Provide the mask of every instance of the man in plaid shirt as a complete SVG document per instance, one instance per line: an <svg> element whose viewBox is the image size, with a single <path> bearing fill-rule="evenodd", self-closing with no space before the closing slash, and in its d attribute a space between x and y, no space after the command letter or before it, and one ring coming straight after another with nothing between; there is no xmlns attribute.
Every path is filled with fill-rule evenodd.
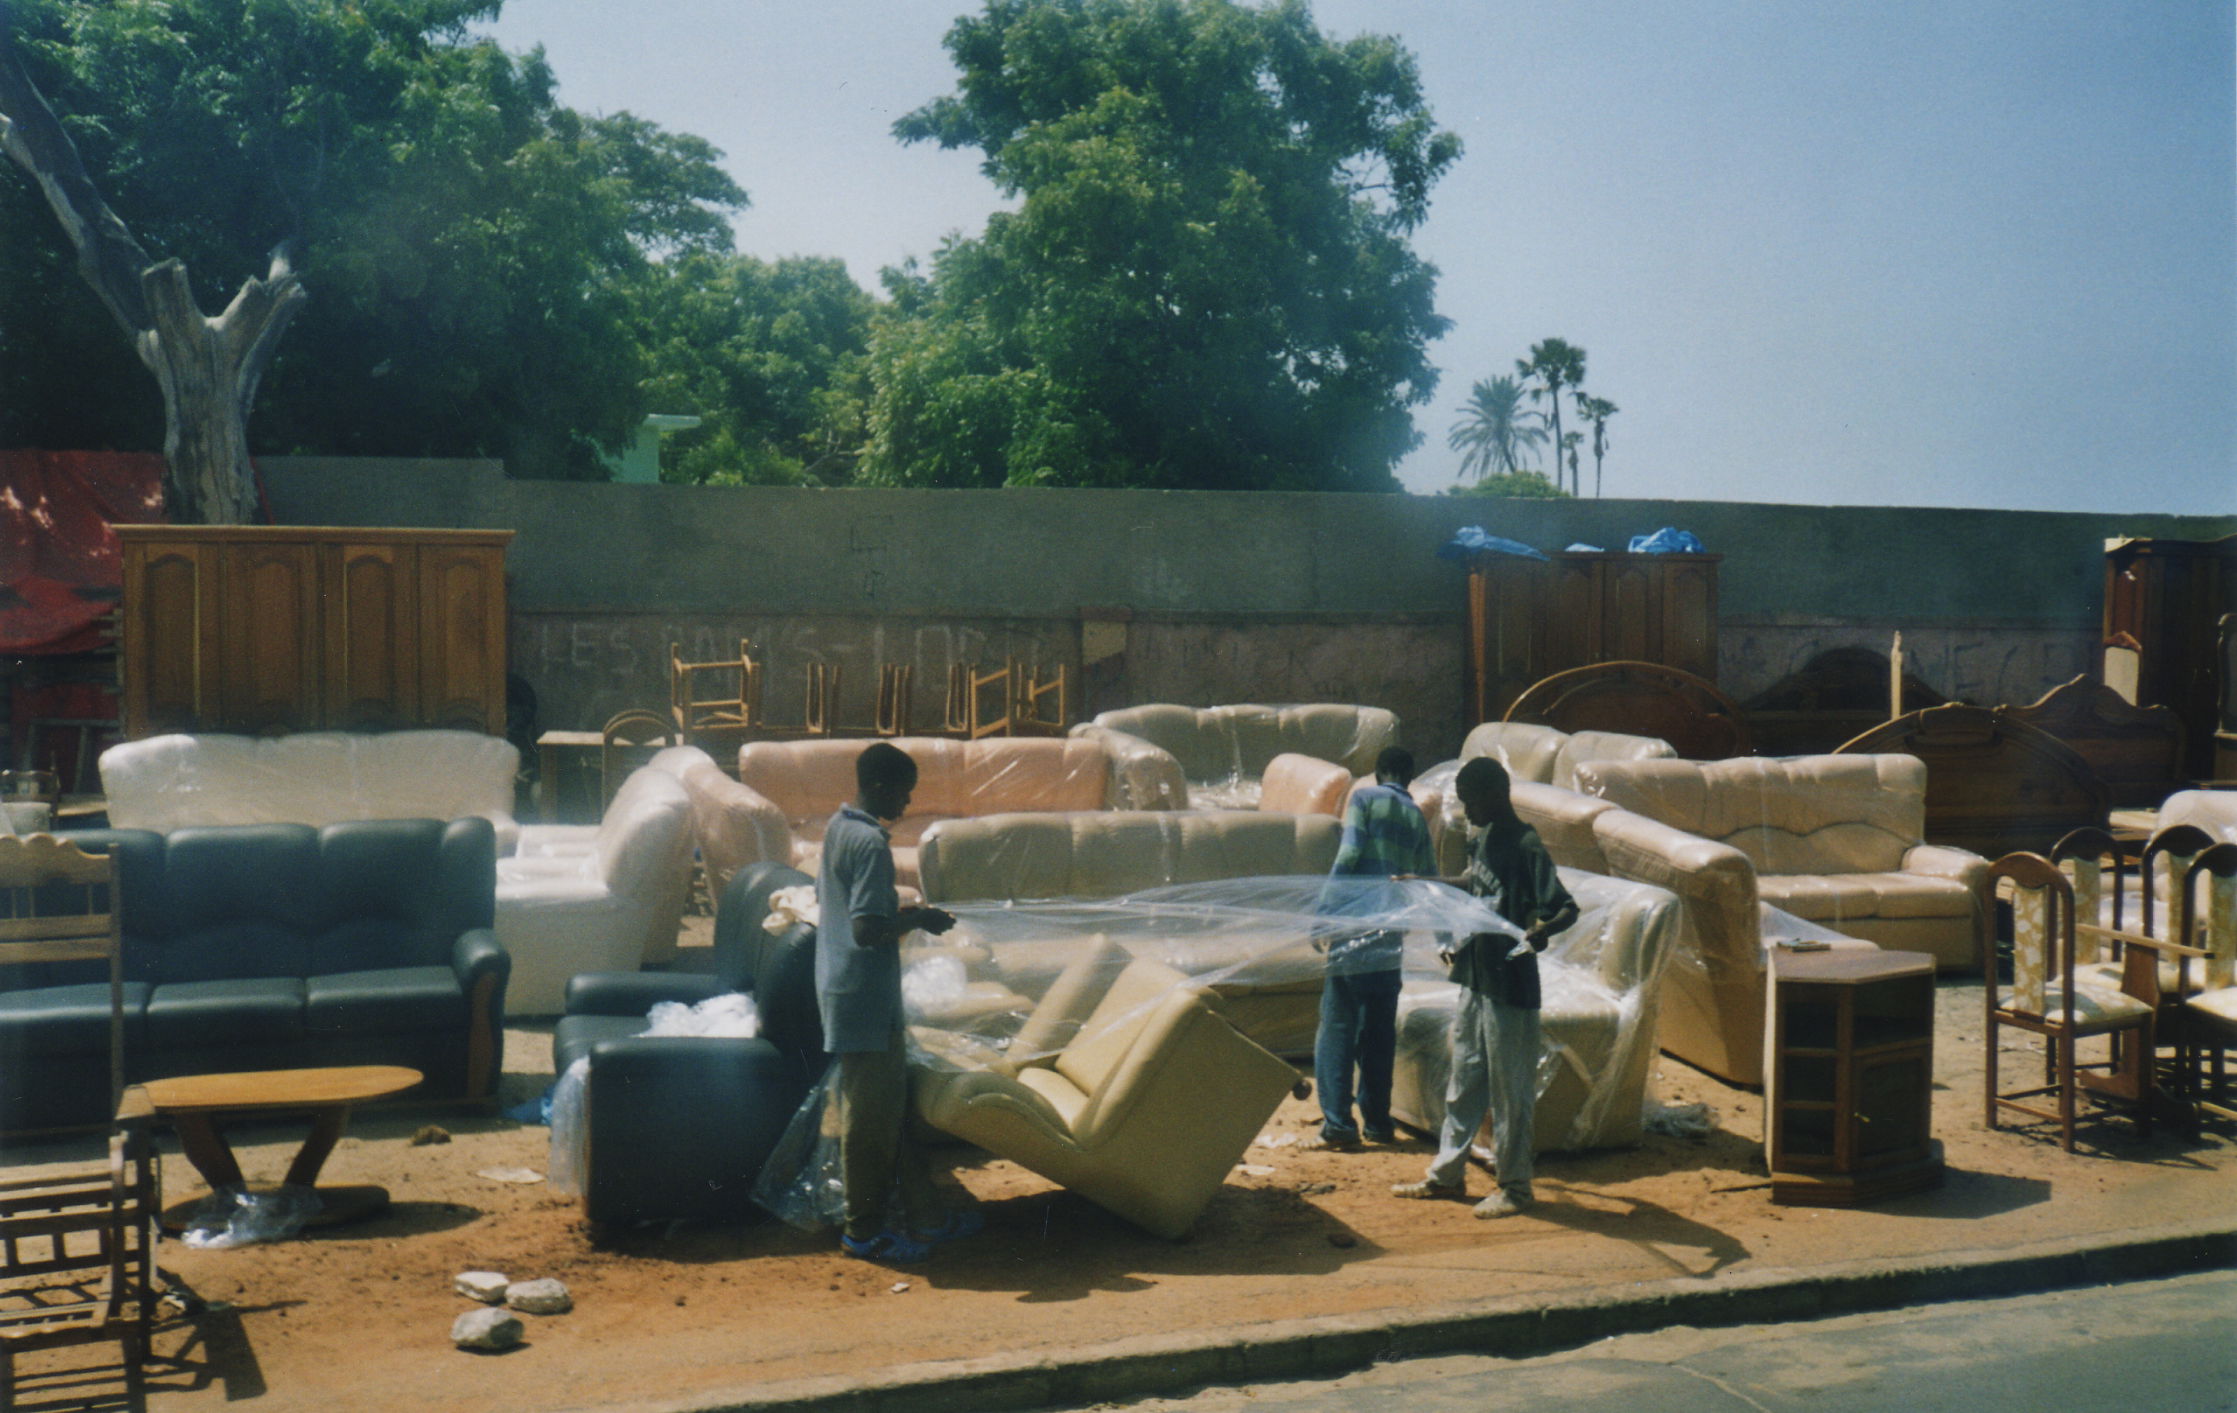
<svg viewBox="0 0 2237 1413"><path fill-rule="evenodd" d="M1315 1049L1315 1082L1323 1115L1321 1132L1304 1146L1339 1151L1357 1151L1362 1137L1382 1144L1394 1139L1390 1101L1401 977L1402 931L1372 930L1334 937L1330 940ZM1338 914L1379 912L1391 905L1381 890L1365 884L1339 885L1338 879L1385 879L1400 875L1433 875L1437 871L1427 823L1407 789L1414 774L1413 758L1403 748L1384 749L1377 761L1375 783L1352 792L1322 911ZM1354 1067L1361 1126L1352 1120Z"/></svg>

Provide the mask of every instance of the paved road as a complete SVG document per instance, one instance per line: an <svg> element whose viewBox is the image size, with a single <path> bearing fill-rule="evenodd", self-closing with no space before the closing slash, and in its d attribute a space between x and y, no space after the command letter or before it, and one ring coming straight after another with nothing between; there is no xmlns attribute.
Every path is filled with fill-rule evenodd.
<svg viewBox="0 0 2237 1413"><path fill-rule="evenodd" d="M2237 1409L2237 1272L2219 1271L2120 1286L1924 1307L1801 1323L1705 1330L1689 1328L1611 1338L1582 1349L1522 1361L1466 1355L1385 1365L1338 1379L1207 1390L1188 1398L1095 1405L1135 1413L1231 1413L1244 1408L1292 1413L1433 1413L1514 1409L1537 1413L1784 1413L1795 1409L1817 1413L1999 1413L2006 1409L2070 1413L2204 1413Z"/></svg>

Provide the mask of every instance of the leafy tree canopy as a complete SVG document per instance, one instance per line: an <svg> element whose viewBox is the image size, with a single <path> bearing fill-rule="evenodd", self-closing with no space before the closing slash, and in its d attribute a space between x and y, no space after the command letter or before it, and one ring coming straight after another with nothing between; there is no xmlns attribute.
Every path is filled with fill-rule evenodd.
<svg viewBox="0 0 2237 1413"><path fill-rule="evenodd" d="M956 21L945 41L961 72L959 89L900 120L900 138L982 150L986 171L1018 208L991 216L983 236L946 242L929 267L888 272L892 304L872 334L873 398L863 480L908 485L1015 484L1393 490L1392 465L1419 440L1408 411L1435 387L1425 345L1448 325L1433 309L1434 269L1417 258L1405 238L1426 212L1430 187L1460 152L1458 139L1433 127L1412 58L1390 38L1327 39L1298 0L1253 8L1223 0L989 0L982 12Z"/></svg>
<svg viewBox="0 0 2237 1413"><path fill-rule="evenodd" d="M1557 485L1542 472L1526 469L1513 472L1488 474L1469 484L1457 484L1447 489L1447 495L1540 499L1571 498L1571 493Z"/></svg>
<svg viewBox="0 0 2237 1413"><path fill-rule="evenodd" d="M661 266L645 286L641 313L651 374L645 385L649 410L699 413L702 426L670 437L663 446L663 479L694 484L843 484L850 480L863 435L868 396L866 354L873 302L835 258L792 258L769 263L745 255L696 255Z"/></svg>
<svg viewBox="0 0 2237 1413"><path fill-rule="evenodd" d="M501 0L11 0L25 64L71 132L98 186L151 252L184 259L206 304L223 302L232 283L285 241L312 296L267 375L249 432L262 452L493 455L540 474L601 475L587 442L618 446L642 419L648 362L632 325L656 259L727 250L727 213L746 204L708 144L628 115L585 117L560 104L541 52L517 57L467 33L468 22L497 12ZM0 182L0 442L23 445L151 447L161 440L154 387L78 278L36 195L18 173Z"/></svg>

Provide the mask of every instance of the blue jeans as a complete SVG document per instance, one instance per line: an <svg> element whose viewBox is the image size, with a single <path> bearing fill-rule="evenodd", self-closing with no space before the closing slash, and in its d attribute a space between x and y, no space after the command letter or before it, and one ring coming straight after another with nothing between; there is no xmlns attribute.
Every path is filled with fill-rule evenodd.
<svg viewBox="0 0 2237 1413"><path fill-rule="evenodd" d="M1330 1142L1356 1142L1361 1135L1352 1120L1354 1066L1358 1073L1357 1105L1366 1133L1380 1139L1393 1133L1390 1104L1401 972L1396 968L1355 974L1328 975L1324 981L1315 1051L1315 1082L1323 1115L1322 1136Z"/></svg>

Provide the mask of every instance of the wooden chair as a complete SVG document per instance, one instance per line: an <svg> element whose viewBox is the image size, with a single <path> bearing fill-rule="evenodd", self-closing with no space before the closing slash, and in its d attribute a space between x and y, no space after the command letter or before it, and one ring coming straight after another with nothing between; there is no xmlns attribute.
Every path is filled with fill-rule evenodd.
<svg viewBox="0 0 2237 1413"><path fill-rule="evenodd" d="M1068 671L1064 665L1058 665L1053 678L1043 681L1037 667L1027 671L1014 661L1009 666L1011 690L1010 735L1062 736L1069 730L1070 720Z"/></svg>
<svg viewBox="0 0 2237 1413"><path fill-rule="evenodd" d="M671 705L676 727L687 744L704 745L712 737L735 744L757 725L760 715L761 671L750 655L750 640L740 638L737 660L688 662L682 658L679 645L671 643L670 663Z"/></svg>
<svg viewBox="0 0 2237 1413"><path fill-rule="evenodd" d="M2075 972L2076 930L2074 889L2059 867L2038 854L2007 854L1991 866L1990 879L2010 881L2014 924L2013 979L2009 994L2001 990L1993 967L1985 973L1986 1023L1986 1125L1993 1131L2004 1108L2059 1123L2064 1149L2072 1153L2079 1082L2076 1043L2084 1037L2135 1030L2136 1042L2127 1048L2128 1064L2092 1088L2134 1104L2141 1136L2150 1135L2152 1090L2152 1030L2157 1009L2155 960L2145 946L2131 946L2129 956L2144 963L2127 969L2143 975L2153 994L2139 995L2127 988L2111 992L2084 983ZM2043 1036L2046 1046L2044 1084L2007 1091L1999 1085L1999 1030L2008 1027ZM2059 1096L2055 1112L2024 1102L2046 1093Z"/></svg>
<svg viewBox="0 0 2237 1413"><path fill-rule="evenodd" d="M2174 900L2178 937L2203 955L2181 955L2178 982L2179 1005L2172 1007L2178 1096L2194 1121L2201 1111L2237 1119L2237 1110L2227 1106L2225 1059L2228 1048L2237 1042L2237 843L2220 842L2198 853L2185 870ZM2210 1067L2210 1085L2204 1072Z"/></svg>
<svg viewBox="0 0 2237 1413"><path fill-rule="evenodd" d="M611 717L603 726L600 757L601 809L612 801L623 780L654 751L681 743L682 733L676 723L655 711L629 708Z"/></svg>
<svg viewBox="0 0 2237 1413"><path fill-rule="evenodd" d="M884 663L880 665L878 687L873 716L873 732L880 736L906 736L911 734L913 665Z"/></svg>
<svg viewBox="0 0 2237 1413"><path fill-rule="evenodd" d="M123 1089L123 988L114 862L48 835L0 838L0 965L104 963L107 973L112 1097L122 1101L106 1167L56 1175L0 1180L0 1406L13 1406L16 1353L117 1339L121 1344L126 1381L136 1389L146 1357L156 1297L154 1255L160 1186L156 1157L140 1121L148 1116L143 1096Z"/></svg>

